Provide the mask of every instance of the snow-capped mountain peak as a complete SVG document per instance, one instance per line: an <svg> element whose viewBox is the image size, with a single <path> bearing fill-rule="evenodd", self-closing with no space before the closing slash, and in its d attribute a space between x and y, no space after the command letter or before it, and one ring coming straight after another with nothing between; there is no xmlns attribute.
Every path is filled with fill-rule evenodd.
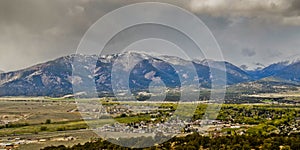
<svg viewBox="0 0 300 150"><path fill-rule="evenodd" d="M286 65L284 66L286 66L294 64L300 62L300 53L299 55L295 55L287 58L283 60L276 64Z"/></svg>

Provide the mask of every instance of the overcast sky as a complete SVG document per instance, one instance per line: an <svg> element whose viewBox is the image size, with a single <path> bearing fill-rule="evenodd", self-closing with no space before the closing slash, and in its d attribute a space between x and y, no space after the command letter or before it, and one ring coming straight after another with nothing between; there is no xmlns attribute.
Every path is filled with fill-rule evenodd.
<svg viewBox="0 0 300 150"><path fill-rule="evenodd" d="M279 61L298 55L300 46L300 0L181 0L158 1L165 2L179 6L192 12L198 16L209 28L217 40L222 50L224 56L226 60L238 66L244 65L253 68ZM16 0L0 0L0 70L9 71L20 69L65 55L75 53L80 40L89 27L102 16L109 12L125 5L142 1L126 0L28 0L24 1Z"/></svg>

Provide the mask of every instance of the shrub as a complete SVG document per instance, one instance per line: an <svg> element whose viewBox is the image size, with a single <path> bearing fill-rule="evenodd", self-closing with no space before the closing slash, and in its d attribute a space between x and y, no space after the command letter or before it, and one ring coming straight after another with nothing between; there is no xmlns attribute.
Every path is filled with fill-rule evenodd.
<svg viewBox="0 0 300 150"><path fill-rule="evenodd" d="M47 119L45 123L47 124L51 124L51 120L49 119Z"/></svg>
<svg viewBox="0 0 300 150"><path fill-rule="evenodd" d="M46 131L47 129L47 127L45 126L41 126L40 129L42 131Z"/></svg>

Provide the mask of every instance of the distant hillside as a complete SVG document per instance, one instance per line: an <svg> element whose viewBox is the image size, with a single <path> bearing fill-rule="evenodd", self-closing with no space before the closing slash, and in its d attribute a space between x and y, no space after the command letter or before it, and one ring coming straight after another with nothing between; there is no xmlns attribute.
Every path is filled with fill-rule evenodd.
<svg viewBox="0 0 300 150"><path fill-rule="evenodd" d="M284 80L286 80L298 82L300 81L300 58L294 58L290 60L287 60L272 64L261 70L250 71L246 71L251 77L258 80L263 78L270 77L280 78Z"/></svg>
<svg viewBox="0 0 300 150"><path fill-rule="evenodd" d="M296 62L298 63L294 63L287 66L280 70L272 76L276 77L291 81L298 82L300 82L300 62Z"/></svg>
<svg viewBox="0 0 300 150"><path fill-rule="evenodd" d="M89 86L87 81L93 80L96 84L97 91L101 94L112 94L111 76L111 72L113 64L117 60L115 72L116 74L121 75L128 73L130 74L129 85L133 91L147 90L148 87L152 80L158 79L162 80L167 87L174 88L178 88L183 82L186 84L194 82L198 78L199 85L205 88L209 88L213 79L222 82L226 79L211 76L208 64L208 60L200 61L187 61L177 57L169 56L154 57L146 54L127 52L129 53L107 55L99 57L95 56L77 55L72 55L63 57L47 62L40 64L21 70L0 74L0 96L47 96L58 97L73 93L72 83L82 87ZM212 67L216 72L225 72L227 76L227 84L231 85L239 83L252 81L252 77L239 68L227 62L211 61ZM80 63L83 66L80 74L72 76L72 64L74 59ZM136 64L132 67L132 70L128 70L124 64L128 63L129 58L131 61L138 60ZM126 82L120 81L117 86L127 88ZM193 76L188 74L195 68L198 77ZM220 68L220 63L225 63L226 70Z"/></svg>
<svg viewBox="0 0 300 150"><path fill-rule="evenodd" d="M72 56L66 56L68 57L63 57L55 60L33 66L26 69L5 73L0 74L0 95L3 96L59 96L72 93L71 76L72 71L71 64Z"/></svg>
<svg viewBox="0 0 300 150"><path fill-rule="evenodd" d="M103 55L99 57L95 56L81 55L73 55L62 57L24 69L16 71L3 73L0 74L0 96L45 96L58 97L70 94L74 94L72 84L83 89L77 89L78 92L84 93L91 83L96 85L96 89L101 96L113 95L112 82L112 67L114 72L115 77L121 77L129 73L128 78L119 81L113 84L120 89L127 89L129 84L132 93L143 91L147 91L151 82L160 80L169 88L180 88L181 84L189 85L193 83L198 83L201 88L210 88L213 80L216 83L226 83L229 87L229 91L253 93L262 92L275 92L289 90L294 90L299 86L300 80L300 61L284 62L275 63L261 70L251 71L245 71L234 65L228 62L224 62L209 60L197 60L189 61L173 56L158 56L156 57L141 53L129 52L120 54ZM81 65L80 71L76 71L72 77L72 67L74 60ZM226 74L227 78L221 78L219 74ZM214 76L210 75L212 71L218 73ZM195 70L196 74L190 74ZM224 64L226 69L222 68Z"/></svg>
<svg viewBox="0 0 300 150"><path fill-rule="evenodd" d="M292 82L287 80L285 80L278 78L271 77L267 77L256 81L244 83L241 83L234 85L228 87L228 91L231 92L246 94L266 93L274 93L292 91L297 91L300 86L300 84L296 82Z"/></svg>

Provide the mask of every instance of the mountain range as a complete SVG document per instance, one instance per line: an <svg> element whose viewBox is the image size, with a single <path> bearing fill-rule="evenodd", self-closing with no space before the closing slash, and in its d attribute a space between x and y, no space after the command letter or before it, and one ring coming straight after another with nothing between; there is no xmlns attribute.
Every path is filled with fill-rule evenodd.
<svg viewBox="0 0 300 150"><path fill-rule="evenodd" d="M279 85L297 86L300 82L300 61L289 62L281 62L273 64L261 70L250 71L244 70L228 62L208 60L186 60L173 56L159 56L155 57L147 54L134 52L125 52L127 53L117 54L103 55L99 57L94 55L89 55L75 54L58 58L54 60L32 66L24 69L0 74L0 96L44 96L59 97L73 93L73 86L81 87L83 93L85 87L89 86L90 80L95 83L97 92L102 96L113 94L113 84L120 89L124 89L128 88L128 83L132 92L136 92L148 90L149 85L155 82L162 83L169 88L180 88L182 84L187 85L197 82L201 88L210 88L213 81L217 83L226 83L227 86L236 87L257 84L267 84L275 82ZM72 72L75 60L81 66L80 71ZM226 79L217 76L213 77L210 72L214 72L227 75ZM123 81L123 77L128 74L128 81ZM112 78L117 79L117 82L112 82ZM222 65L225 65L226 69L222 68Z"/></svg>

